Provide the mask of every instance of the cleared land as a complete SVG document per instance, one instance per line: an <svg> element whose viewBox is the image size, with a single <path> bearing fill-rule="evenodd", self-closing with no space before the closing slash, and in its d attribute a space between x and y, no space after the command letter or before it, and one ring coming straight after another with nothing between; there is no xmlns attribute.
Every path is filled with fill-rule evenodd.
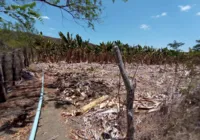
<svg viewBox="0 0 200 140"><path fill-rule="evenodd" d="M123 138L126 132L125 103L126 92L116 64L78 63L68 64L64 62L57 63L40 63L31 65L28 70L33 72L35 76L33 80L17 82L16 87L10 88L9 98L7 102L0 105L0 139L27 139L29 135L39 95L41 84L41 70L45 69L45 99L38 131L36 139L95 139L102 137L105 139L110 137ZM159 139L179 139L177 138L196 140L200 138L199 134L200 130L198 117L199 113L198 109L200 98L195 94L199 95L194 88L190 91L192 105L187 101L184 93L192 83L197 88L196 83L199 83L197 76L193 77L191 71L180 65L175 73L175 66L165 65L147 65L127 64L126 69L131 79L136 78L136 89L134 106L135 116L135 123L136 139L142 140ZM94 100L108 95L108 99L101 102L86 112L80 112L81 108ZM198 67L195 71L199 72ZM187 99L191 99L190 98L187 94ZM188 116L189 113L193 116ZM190 113L185 110L188 109Z"/></svg>

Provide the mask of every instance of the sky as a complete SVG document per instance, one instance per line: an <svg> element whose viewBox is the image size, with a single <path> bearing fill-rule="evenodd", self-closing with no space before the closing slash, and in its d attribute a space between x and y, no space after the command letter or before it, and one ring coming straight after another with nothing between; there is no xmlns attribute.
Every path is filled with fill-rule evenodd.
<svg viewBox="0 0 200 140"><path fill-rule="evenodd" d="M73 21L73 18L69 15L67 13L63 12L64 17L59 9L43 4L38 4L36 7L40 9L43 19L43 23L39 22L36 23L36 28L40 31L42 31L44 35L55 37L59 37L58 32L62 31L65 35L68 31L74 35L78 34L82 36L83 39L88 40L93 43L98 44L103 41L105 42L119 40L124 43L128 43L130 45L138 45L136 44L152 46L156 48L166 47L168 43L175 41L186 43L181 49L187 51L189 47L195 46L195 40L200 39L200 0L128 0L128 2L124 2L121 0L116 0L113 5L112 0L103 0L103 4L105 8L103 12L101 22L96 24L95 25L95 31L86 27L84 28Z"/></svg>

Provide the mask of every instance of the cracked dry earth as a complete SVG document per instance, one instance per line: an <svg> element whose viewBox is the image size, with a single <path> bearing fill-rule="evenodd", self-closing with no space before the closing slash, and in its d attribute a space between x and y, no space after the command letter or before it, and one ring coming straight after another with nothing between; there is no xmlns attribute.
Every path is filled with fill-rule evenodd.
<svg viewBox="0 0 200 140"><path fill-rule="evenodd" d="M64 62L60 62L56 63L43 63L33 64L27 69L35 73L35 79L30 81L23 81L11 91L8 103L15 101L16 103L19 98L21 102L29 100L29 106L36 106L27 112L26 107L22 107L18 110L23 110L28 114L24 121L30 121L19 127L10 124L10 128L0 129L0 139L27 139L29 135L35 110L37 105L38 92L40 91L41 79L41 70L45 70L45 91L44 104L36 137L37 140L45 140L82 139L98 139L102 138L106 139L106 136L116 138L121 138L125 136L126 129L126 125L124 113L125 109L124 105L126 93L122 80L119 75L119 71L117 65L113 64L100 64L94 63L90 64L86 63L68 64ZM154 113L160 111L160 107L167 98L175 91L186 88L189 80L188 75L189 72L185 68L180 66L178 71L175 75L173 66L153 65L141 65L127 64L126 67L128 74L132 79L135 75L136 81L136 89L134 106L135 118L136 138L142 140L152 137L151 134L161 134L153 127L160 127L147 121L146 122L147 116L152 118ZM110 96L107 100L94 107L87 112L80 115L74 115L76 110L96 99L106 95ZM14 96L14 94L22 92L26 96L32 96L35 92L37 95L34 99L21 97L21 94ZM6 111L5 107L1 112L9 111L10 108L15 109L15 107L8 106ZM0 115L1 120L5 119L3 115ZM6 132L11 129L13 129L11 133ZM119 103L118 94L121 98ZM27 85L31 86L33 88L29 88ZM4 104L0 106L3 109ZM121 113L118 113L120 107ZM11 118L8 122L12 122ZM149 124L149 126L143 126Z"/></svg>

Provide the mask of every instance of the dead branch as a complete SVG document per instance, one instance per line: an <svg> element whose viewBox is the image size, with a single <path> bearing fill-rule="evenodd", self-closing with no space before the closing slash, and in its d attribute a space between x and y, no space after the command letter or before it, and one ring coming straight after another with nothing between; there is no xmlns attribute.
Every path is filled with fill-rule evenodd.
<svg viewBox="0 0 200 140"><path fill-rule="evenodd" d="M116 61L118 64L119 69L123 80L127 91L127 100L126 98L127 102L126 104L127 110L127 130L126 139L129 140L133 140L134 138L134 129L133 114L134 116L133 111L133 107L134 95L135 87L134 87L132 82L129 79L125 70L123 60L122 62L122 57L119 49L118 46L115 46L114 48L116 57Z"/></svg>

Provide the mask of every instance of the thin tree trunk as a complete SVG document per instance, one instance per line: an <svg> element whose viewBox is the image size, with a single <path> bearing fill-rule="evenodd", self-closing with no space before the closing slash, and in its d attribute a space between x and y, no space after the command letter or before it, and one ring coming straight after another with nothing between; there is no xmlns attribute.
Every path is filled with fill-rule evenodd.
<svg viewBox="0 0 200 140"><path fill-rule="evenodd" d="M114 48L116 57L116 61L118 64L119 69L125 85L127 92L126 103L127 101L126 105L127 109L126 111L127 115L127 128L126 139L129 140L133 140L134 138L134 123L133 116L134 118L133 114L134 116L133 110L133 106L134 96L135 86L133 86L133 84L129 79L125 70L123 60L122 62L122 57L119 49L118 46L115 46Z"/></svg>

